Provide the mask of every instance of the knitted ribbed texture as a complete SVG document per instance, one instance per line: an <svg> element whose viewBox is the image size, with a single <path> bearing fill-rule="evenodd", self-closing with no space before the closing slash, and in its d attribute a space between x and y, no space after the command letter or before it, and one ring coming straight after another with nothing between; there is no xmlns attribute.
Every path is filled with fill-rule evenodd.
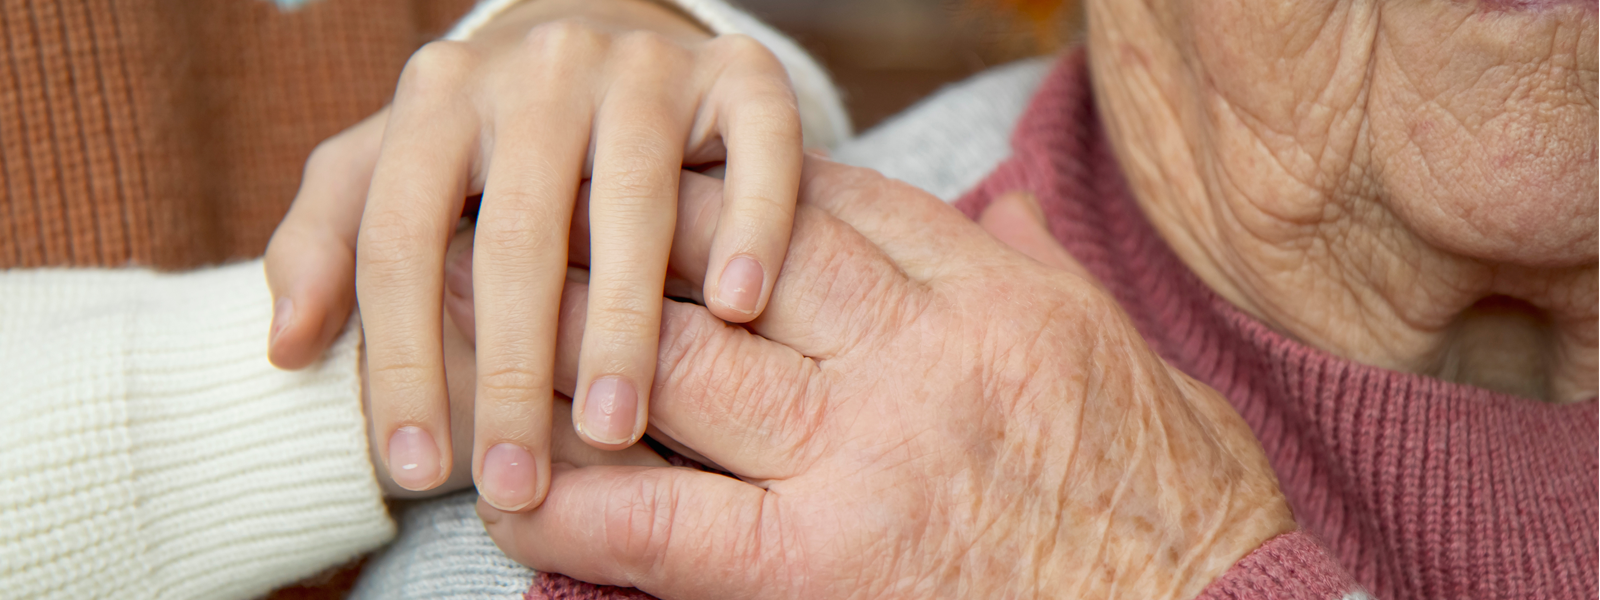
<svg viewBox="0 0 1600 600"><path fill-rule="evenodd" d="M417 47L442 31L471 5L470 0L322 0L288 12L265 0L224 0L178 3L167 0L0 0L0 268L50 266L120 266L130 262L173 269L258 256L296 191L304 160L316 143L377 110L391 97L400 67Z"/></svg>
<svg viewBox="0 0 1600 600"><path fill-rule="evenodd" d="M1359 590L1352 590L1348 575L1333 560L1328 552L1311 536L1303 532L1292 532L1274 538L1236 563L1225 576L1212 583L1202 593L1200 600L1371 600L1370 596Z"/></svg>
<svg viewBox="0 0 1600 600"><path fill-rule="evenodd" d="M535 572L513 561L502 552L486 534L483 523L475 511L477 491L469 490L436 500L412 504L400 510L399 521L404 535L368 561L358 585L350 596L351 600L516 600L522 598L534 580Z"/></svg>
<svg viewBox="0 0 1600 600"><path fill-rule="evenodd" d="M343 335L319 365L296 373L275 369L261 350L270 313L259 261L181 275L160 275L147 271L46 270L8 273L0 283L0 481L0 598L250 598L372 550L394 535L368 455L356 357L359 333Z"/></svg>
<svg viewBox="0 0 1600 600"><path fill-rule="evenodd" d="M1366 366L1299 344L1255 321L1209 290L1162 241L1132 198L1099 124L1082 51L1067 56L1045 83L1015 131L1014 156L957 206L974 216L995 196L1014 189L1036 193L1055 236L1112 292L1155 350L1172 364L1225 394L1258 436L1302 527L1330 546L1339 563L1376 597L1385 599L1596 598L1600 517L1597 403L1593 400L1566 406L1548 405L1430 378Z"/></svg>

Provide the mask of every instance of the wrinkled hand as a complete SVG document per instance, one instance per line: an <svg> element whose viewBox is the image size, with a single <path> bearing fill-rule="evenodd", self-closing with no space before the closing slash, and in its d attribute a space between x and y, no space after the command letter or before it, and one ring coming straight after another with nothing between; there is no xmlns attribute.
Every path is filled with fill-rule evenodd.
<svg viewBox="0 0 1600 600"><path fill-rule="evenodd" d="M579 183L592 175L595 199L591 207L595 325L585 332L573 421L588 444L607 449L630 447L644 432L658 339L660 299L682 165L726 161L732 194L717 228L703 293L719 317L739 323L760 314L786 249L803 143L796 102L783 67L765 47L745 36L711 37L668 7L642 0L544 0L517 5L467 42L436 42L418 51L407 64L391 107L321 145L309 160L301 190L267 252L267 270L277 308L269 351L276 365L294 368L310 363L327 346L359 294L370 368L371 412L380 454L401 487L420 491L440 485L460 467L456 451L468 451L480 491L501 509L525 509L542 501L549 479L552 373L557 308L567 263L568 230ZM449 414L439 324L445 245L468 197L481 191L475 267L478 356L474 414ZM473 447L457 444L463 418L476 420Z"/></svg>
<svg viewBox="0 0 1600 600"><path fill-rule="evenodd" d="M1080 275L1049 266L1048 247L1034 260L1021 256L930 195L869 172L815 160L808 163L791 248L765 315L744 327L725 324L699 306L667 302L650 419L662 434L736 474L739 479L683 469L557 466L548 500L536 511L517 515L478 505L492 536L511 557L530 566L598 583L633 586L665 598L1064 597L1190 598L1247 552L1295 526L1269 467L1249 429L1220 395L1167 366L1148 348L1113 299ZM692 280L703 276L718 183L685 174L672 266ZM571 384L586 289L576 283L565 291L557 387ZM989 224L999 232L1024 221L1000 213ZM1020 247L1040 243L1024 230Z"/></svg>

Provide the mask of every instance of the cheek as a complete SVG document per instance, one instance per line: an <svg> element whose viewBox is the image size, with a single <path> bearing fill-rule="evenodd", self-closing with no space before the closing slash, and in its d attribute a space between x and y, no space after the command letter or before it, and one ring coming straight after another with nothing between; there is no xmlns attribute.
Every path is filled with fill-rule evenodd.
<svg viewBox="0 0 1600 600"><path fill-rule="evenodd" d="M1167 25L1194 73L1199 93L1218 96L1271 132L1299 135L1326 130L1328 118L1346 112L1357 100L1374 26L1373 13L1335 0L1202 0L1194 2L1175 2L1168 6L1176 21Z"/></svg>
<svg viewBox="0 0 1600 600"><path fill-rule="evenodd" d="M1597 191L1594 26L1591 16L1571 24L1549 16L1502 23L1470 18L1440 38L1421 36L1438 49L1431 52L1398 41L1380 46L1374 62L1367 123L1374 177L1382 190L1384 203L1413 231L1440 249L1495 262L1550 267L1592 263L1596 255Z"/></svg>

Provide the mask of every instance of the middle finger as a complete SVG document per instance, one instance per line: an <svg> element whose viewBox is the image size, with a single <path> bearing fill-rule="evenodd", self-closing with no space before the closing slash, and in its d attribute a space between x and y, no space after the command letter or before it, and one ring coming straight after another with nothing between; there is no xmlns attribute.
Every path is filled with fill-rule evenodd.
<svg viewBox="0 0 1600 600"><path fill-rule="evenodd" d="M659 336L664 279L676 221L678 180L688 126L680 116L690 110L681 94L671 93L686 72L690 59L681 48L659 36L636 35L620 38L613 56L627 66L617 71L627 74L613 82L597 116L594 166L589 207L591 272L589 304L590 326L584 330L574 408L575 426L591 442L602 448L620 448L633 444L644 432Z"/></svg>
<svg viewBox="0 0 1600 600"><path fill-rule="evenodd" d="M405 69L383 140L357 239L357 298L362 313L375 433L386 442L379 450L397 484L415 491L431 489L446 481L452 460L440 329L444 253L464 197L478 122L460 92L476 58L462 45L436 42L417 52Z"/></svg>
<svg viewBox="0 0 1600 600"><path fill-rule="evenodd" d="M593 101L568 91L591 87L588 73L542 65L532 70L540 75L526 102L502 106L496 117L494 146L474 237L473 277L474 333L479 353L475 419L474 469L481 494L493 505L511 512L541 503L549 481L553 349L562 283L565 276L566 235L588 144ZM602 44L575 45L580 50L598 52Z"/></svg>

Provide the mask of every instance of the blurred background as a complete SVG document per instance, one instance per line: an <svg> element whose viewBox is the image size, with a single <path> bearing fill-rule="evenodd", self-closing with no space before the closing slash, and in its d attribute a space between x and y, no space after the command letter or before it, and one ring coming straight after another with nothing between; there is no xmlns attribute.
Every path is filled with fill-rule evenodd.
<svg viewBox="0 0 1600 600"><path fill-rule="evenodd" d="M733 0L757 17L790 35L828 68L843 91L858 133L896 113L945 84L958 81L987 68L1031 56L1048 53L1076 40L1080 11L1076 0Z"/></svg>

